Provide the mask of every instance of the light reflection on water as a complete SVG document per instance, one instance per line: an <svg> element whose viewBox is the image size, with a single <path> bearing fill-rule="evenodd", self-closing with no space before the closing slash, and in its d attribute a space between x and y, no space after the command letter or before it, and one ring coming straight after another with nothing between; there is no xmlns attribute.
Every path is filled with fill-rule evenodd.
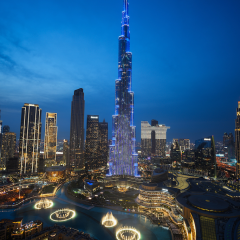
<svg viewBox="0 0 240 240"><path fill-rule="evenodd" d="M116 229L122 226L132 226L141 232L141 240L145 239L148 240L172 240L170 231L161 227L152 224L147 218L137 214L123 212L112 210L113 215L117 218L118 222L117 227L109 229L105 228L101 225L101 220L104 215L110 210L106 208L95 207L90 210L87 210L60 200L55 197L53 208L49 209L44 209L38 210L34 209L35 201L30 204L24 206L18 210L9 212L0 212L0 219L6 218L11 219L18 217L23 217L23 223L34 220L40 220L44 222L43 227L50 226L54 225L55 223L51 221L49 217L51 213L60 208L68 208L72 209L76 211L76 217L73 219L62 223L58 223L59 225L63 225L67 227L71 227L87 233L99 240L116 240L115 235ZM57 196L63 199L68 200L64 193L63 187L57 194Z"/></svg>

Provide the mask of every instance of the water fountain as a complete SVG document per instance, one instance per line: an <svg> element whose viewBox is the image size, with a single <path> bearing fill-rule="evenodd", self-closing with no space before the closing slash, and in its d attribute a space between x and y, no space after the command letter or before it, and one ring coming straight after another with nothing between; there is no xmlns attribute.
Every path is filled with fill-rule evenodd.
<svg viewBox="0 0 240 240"><path fill-rule="evenodd" d="M104 226L109 228L112 227L116 226L117 224L117 219L113 216L112 212L108 212L102 219L102 225L104 225Z"/></svg>
<svg viewBox="0 0 240 240"><path fill-rule="evenodd" d="M121 228L116 232L116 236L117 240L140 240L141 236L140 232L134 228L132 227L126 226Z"/></svg>
<svg viewBox="0 0 240 240"><path fill-rule="evenodd" d="M63 208L65 209L60 209L54 212L50 215L50 219L53 221L60 222L67 221L75 217L75 211L67 208Z"/></svg>
<svg viewBox="0 0 240 240"><path fill-rule="evenodd" d="M51 208L53 205L53 201L52 201L48 199L45 198L40 200L35 204L34 208L35 206L35 209L44 209Z"/></svg>

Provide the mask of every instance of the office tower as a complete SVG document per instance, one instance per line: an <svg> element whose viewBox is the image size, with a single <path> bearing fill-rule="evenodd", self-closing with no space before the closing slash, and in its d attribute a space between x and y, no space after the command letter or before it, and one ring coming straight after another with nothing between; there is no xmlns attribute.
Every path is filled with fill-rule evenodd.
<svg viewBox="0 0 240 240"><path fill-rule="evenodd" d="M22 108L21 118L20 135L19 146L20 168L20 174L32 173L36 173L38 170L38 163L40 155L41 128L42 127L41 118L41 113L42 111L37 104L31 104L25 103L23 107Z"/></svg>
<svg viewBox="0 0 240 240"><path fill-rule="evenodd" d="M174 141L171 146L171 148L170 157L172 162L175 163L181 164L181 153L178 141Z"/></svg>
<svg viewBox="0 0 240 240"><path fill-rule="evenodd" d="M112 145L110 145L109 154L109 176L115 175L119 175L138 176L138 156L135 150L135 127L133 122L134 120L134 93L132 90L132 54L130 51L130 41L129 18L128 11L129 7L128 0L124 0L122 15L121 34L119 37L118 67L118 78L115 82L115 114L113 115L112 130Z"/></svg>
<svg viewBox="0 0 240 240"><path fill-rule="evenodd" d="M216 177L216 154L215 145L214 136L211 136L201 139L195 141L195 164L197 169L200 170L201 170L206 173L206 175L214 177Z"/></svg>
<svg viewBox="0 0 240 240"><path fill-rule="evenodd" d="M10 158L14 158L16 146L16 133L11 132L7 132L2 135L2 145L1 162L1 167L3 170L6 169L6 165L7 163Z"/></svg>
<svg viewBox="0 0 240 240"><path fill-rule="evenodd" d="M223 148L225 155L228 159L234 159L235 157L235 146L234 137L232 133L227 134L225 131L223 138Z"/></svg>
<svg viewBox="0 0 240 240"><path fill-rule="evenodd" d="M99 116L97 115L87 115L87 126L86 137L85 156L85 167L86 171L95 169L101 167L101 164L99 163L100 149L100 141L99 122Z"/></svg>
<svg viewBox="0 0 240 240"><path fill-rule="evenodd" d="M240 177L240 100L238 103L237 113L237 117L235 121L235 153L237 162L236 169L236 178L239 179Z"/></svg>
<svg viewBox="0 0 240 240"><path fill-rule="evenodd" d="M165 157L166 141L166 135L167 129L171 129L163 124L158 124L158 121L152 119L151 124L151 125L146 121L142 121L141 124L141 149L142 155L143 157L156 156L161 156Z"/></svg>
<svg viewBox="0 0 240 240"><path fill-rule="evenodd" d="M67 166L69 169L69 147L68 140L64 139L63 146L63 165Z"/></svg>
<svg viewBox="0 0 240 240"><path fill-rule="evenodd" d="M186 151L184 150L190 149L190 140L188 139L179 139L178 141L180 149L181 152ZM175 138L174 140L176 140Z"/></svg>
<svg viewBox="0 0 240 240"><path fill-rule="evenodd" d="M107 165L108 153L108 123L103 120L103 122L99 122L99 126L100 148L100 156L102 164L102 166L106 166Z"/></svg>
<svg viewBox="0 0 240 240"><path fill-rule="evenodd" d="M4 125L3 128L3 132L2 130L3 134L9 132L10 132L10 127L8 125Z"/></svg>
<svg viewBox="0 0 240 240"><path fill-rule="evenodd" d="M75 90L74 93L72 100L71 107L71 116L70 137L70 152L71 164L75 166L80 168L84 167L84 115L84 107L85 109L84 93L82 88Z"/></svg>
<svg viewBox="0 0 240 240"><path fill-rule="evenodd" d="M51 113L47 112L46 114L45 129L44 148L44 152L45 166L49 167L55 165L56 165L56 159L57 141L57 129L58 131L57 124L57 113Z"/></svg>

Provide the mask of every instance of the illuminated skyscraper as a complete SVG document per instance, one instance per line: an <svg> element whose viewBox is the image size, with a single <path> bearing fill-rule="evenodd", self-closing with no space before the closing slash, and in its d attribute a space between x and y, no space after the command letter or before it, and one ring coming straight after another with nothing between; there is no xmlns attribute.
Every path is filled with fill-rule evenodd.
<svg viewBox="0 0 240 240"><path fill-rule="evenodd" d="M66 165L69 169L69 147L68 140L64 139L63 148L63 165Z"/></svg>
<svg viewBox="0 0 240 240"><path fill-rule="evenodd" d="M123 3L122 22L121 27L121 36L119 36L118 68L118 78L115 82L115 115L113 115L112 130L112 145L110 145L109 162L109 175L122 175L137 176L138 172L138 157L135 151L135 127L133 122L134 118L134 93L132 90L132 54L130 51L130 42L129 19L128 11L129 7L128 0L124 0Z"/></svg>
<svg viewBox="0 0 240 240"><path fill-rule="evenodd" d="M214 136L209 136L209 137L201 139L195 141L195 164L197 169L201 170L207 174L209 176L217 177L216 176L216 156L215 143Z"/></svg>
<svg viewBox="0 0 240 240"><path fill-rule="evenodd" d="M57 140L57 129L58 131L57 124L57 113L48 113L47 111L46 115L45 128L44 148L44 153L45 165L48 167L54 165L56 165L56 158Z"/></svg>
<svg viewBox="0 0 240 240"><path fill-rule="evenodd" d="M152 156L150 155L157 156L161 156L165 157L166 139L166 135L167 129L170 129L170 127L166 126L163 124L158 124L158 121L152 119L151 124L151 125L146 121L142 121L141 124L141 148L142 156L147 157Z"/></svg>
<svg viewBox="0 0 240 240"><path fill-rule="evenodd" d="M38 170L38 166L40 154L41 129L42 125L41 120L41 113L42 111L37 104L31 104L25 103L23 107L22 108L21 118L20 137L19 146L20 168L20 174L31 173L37 172Z"/></svg>
<svg viewBox="0 0 240 240"><path fill-rule="evenodd" d="M84 107L85 109L84 93L82 88L75 90L74 93L72 100L71 109L71 116L70 137L70 151L71 165L72 163L75 167L79 167L82 168L84 165L84 153L83 155L84 147Z"/></svg>
<svg viewBox="0 0 240 240"><path fill-rule="evenodd" d="M107 165L108 151L108 123L103 120L103 122L99 122L99 129L100 145L100 159L102 166L106 166Z"/></svg>
<svg viewBox="0 0 240 240"><path fill-rule="evenodd" d="M104 121L99 123L99 116L97 115L88 115L87 118L87 127L86 136L85 157L85 168L87 171L99 168L106 166L107 162L108 146L108 125L109 124Z"/></svg>
<svg viewBox="0 0 240 240"><path fill-rule="evenodd" d="M237 113L237 117L235 121L235 152L237 163L236 174L236 178L239 179L240 177L240 100L238 103Z"/></svg>
<svg viewBox="0 0 240 240"><path fill-rule="evenodd" d="M95 169L100 167L99 164L99 155L100 147L99 128L99 116L97 115L88 115L87 118L87 124L86 139L85 158L85 168L87 171L90 170Z"/></svg>
<svg viewBox="0 0 240 240"><path fill-rule="evenodd" d="M1 167L2 169L6 169L6 166L7 162L10 158L14 158L16 146L16 133L11 132L7 132L2 135L2 145L1 162Z"/></svg>

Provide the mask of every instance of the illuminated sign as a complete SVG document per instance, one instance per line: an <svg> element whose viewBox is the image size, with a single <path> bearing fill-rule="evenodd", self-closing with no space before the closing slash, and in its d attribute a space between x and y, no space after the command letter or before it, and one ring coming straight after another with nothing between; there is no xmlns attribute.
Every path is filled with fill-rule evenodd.
<svg viewBox="0 0 240 240"><path fill-rule="evenodd" d="M91 119L98 119L98 116L91 116Z"/></svg>
<svg viewBox="0 0 240 240"><path fill-rule="evenodd" d="M211 141L211 139L209 138L204 138L204 141Z"/></svg>

